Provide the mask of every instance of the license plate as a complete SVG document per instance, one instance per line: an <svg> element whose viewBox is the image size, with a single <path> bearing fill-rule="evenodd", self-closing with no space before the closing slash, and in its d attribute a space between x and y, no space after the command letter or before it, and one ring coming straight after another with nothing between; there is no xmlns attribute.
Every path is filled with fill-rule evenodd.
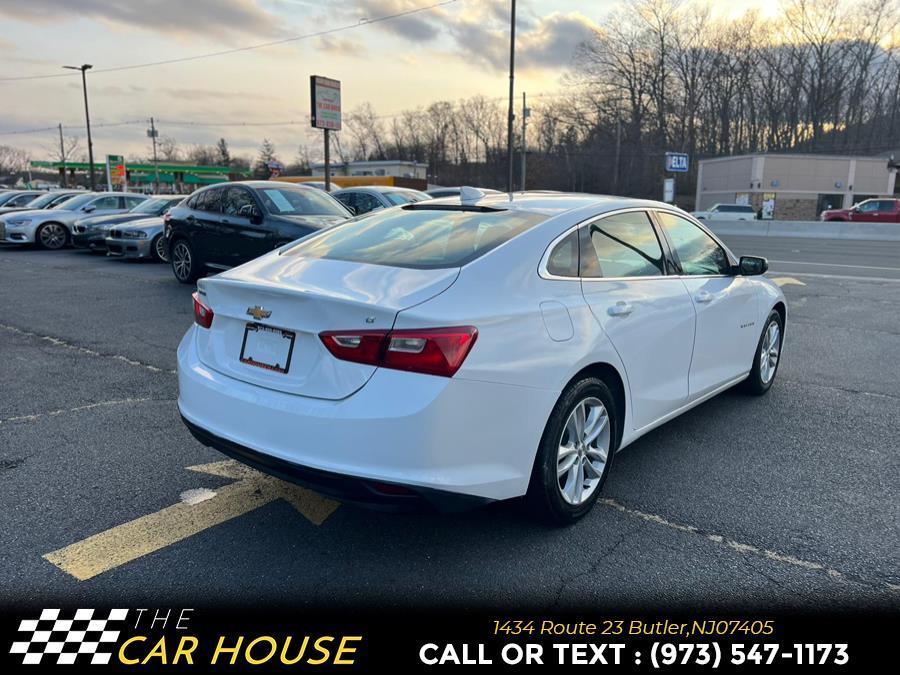
<svg viewBox="0 0 900 675"><path fill-rule="evenodd" d="M295 338L294 332L253 323L247 323L245 330L240 359L242 363L285 374L289 371Z"/></svg>

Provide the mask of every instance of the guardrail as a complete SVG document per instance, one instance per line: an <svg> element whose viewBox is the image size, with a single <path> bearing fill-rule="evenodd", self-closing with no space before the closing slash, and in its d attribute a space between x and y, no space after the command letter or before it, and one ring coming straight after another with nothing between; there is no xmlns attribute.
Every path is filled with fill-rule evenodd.
<svg viewBox="0 0 900 675"><path fill-rule="evenodd" d="M769 237L787 237L886 241L900 241L900 223L873 223L824 221L781 221L777 220L729 221L703 220L702 222L718 235L737 235Z"/></svg>

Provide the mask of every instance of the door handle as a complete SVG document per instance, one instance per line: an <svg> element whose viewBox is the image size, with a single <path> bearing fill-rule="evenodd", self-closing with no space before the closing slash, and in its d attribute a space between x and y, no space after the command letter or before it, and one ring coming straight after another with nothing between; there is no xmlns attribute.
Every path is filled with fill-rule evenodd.
<svg viewBox="0 0 900 675"><path fill-rule="evenodd" d="M700 290L695 296L695 300L700 303L708 303L714 299L714 295L705 290Z"/></svg>
<svg viewBox="0 0 900 675"><path fill-rule="evenodd" d="M609 316L620 316L625 317L632 313L634 307L629 303L624 301L620 301L607 309Z"/></svg>

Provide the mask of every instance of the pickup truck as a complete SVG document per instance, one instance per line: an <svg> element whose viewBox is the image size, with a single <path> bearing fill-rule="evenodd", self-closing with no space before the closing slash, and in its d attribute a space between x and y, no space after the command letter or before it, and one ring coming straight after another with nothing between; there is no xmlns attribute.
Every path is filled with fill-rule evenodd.
<svg viewBox="0 0 900 675"><path fill-rule="evenodd" d="M894 198L875 198L863 201L848 209L834 209L822 211L819 220L826 221L878 222L891 223L900 223L900 199Z"/></svg>

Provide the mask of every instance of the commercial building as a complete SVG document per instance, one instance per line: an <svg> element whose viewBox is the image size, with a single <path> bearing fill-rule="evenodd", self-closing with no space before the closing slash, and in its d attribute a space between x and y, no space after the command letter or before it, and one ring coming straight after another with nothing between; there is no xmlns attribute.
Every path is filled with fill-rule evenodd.
<svg viewBox="0 0 900 675"><path fill-rule="evenodd" d="M886 158L795 154L767 154L763 153L707 159L699 162L696 195L696 210L705 210L717 203L751 204L765 219L802 220L816 220L823 209L830 208L847 208L867 198L893 196L896 185L896 168L890 168Z"/></svg>
<svg viewBox="0 0 900 675"><path fill-rule="evenodd" d="M398 160L377 160L375 161L355 161L343 163L337 162L331 162L331 171L333 176L345 176L352 177L356 176L391 177L427 180L428 163ZM325 163L316 163L311 166L313 176L324 176Z"/></svg>
<svg viewBox="0 0 900 675"><path fill-rule="evenodd" d="M251 171L219 166L202 166L178 162L161 162L156 166L152 164L132 164L126 162L126 176L128 188L135 191L152 192L158 175L161 193L185 194L205 185L232 180L248 179ZM30 166L35 169L58 171L61 185L65 175L67 185L75 185L77 174L87 174L89 164L85 162L69 162L31 161ZM94 162L94 171L101 188L106 184L106 167L104 163Z"/></svg>

